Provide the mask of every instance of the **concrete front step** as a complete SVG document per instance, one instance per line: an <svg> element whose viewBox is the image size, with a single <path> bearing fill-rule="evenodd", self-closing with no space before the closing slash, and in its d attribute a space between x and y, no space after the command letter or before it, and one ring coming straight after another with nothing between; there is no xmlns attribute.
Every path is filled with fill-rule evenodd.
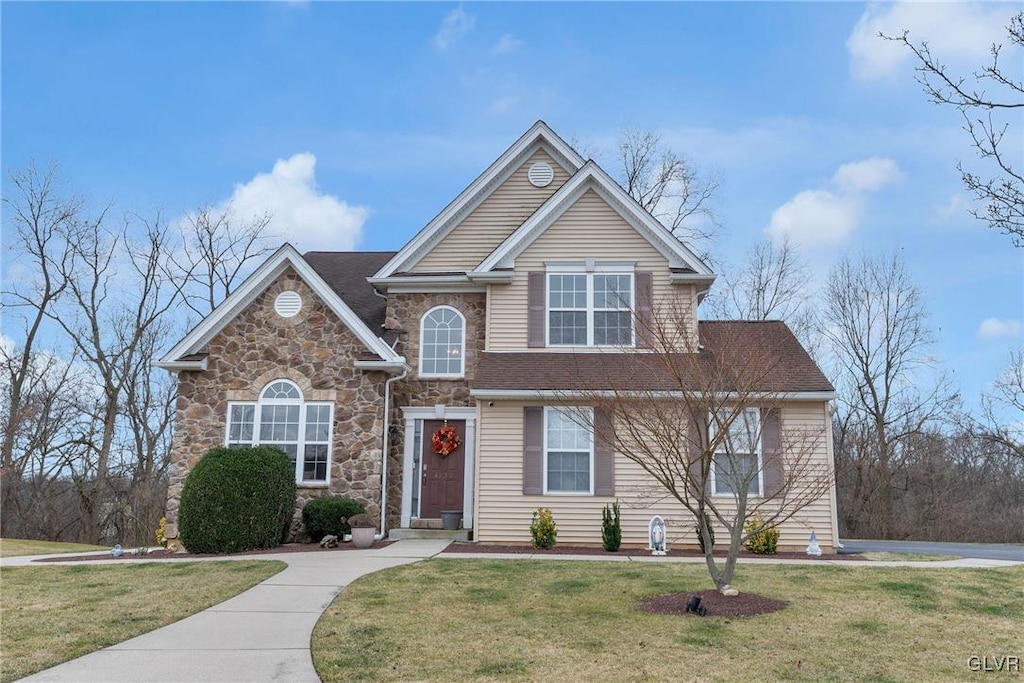
<svg viewBox="0 0 1024 683"><path fill-rule="evenodd" d="M424 539L446 539L454 541L468 541L472 531L467 529L451 530L416 528L394 528L389 531L389 540Z"/></svg>

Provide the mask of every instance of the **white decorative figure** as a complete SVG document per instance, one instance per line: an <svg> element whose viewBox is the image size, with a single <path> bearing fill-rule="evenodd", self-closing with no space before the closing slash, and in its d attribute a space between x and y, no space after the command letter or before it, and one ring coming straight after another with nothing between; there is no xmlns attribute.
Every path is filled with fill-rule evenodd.
<svg viewBox="0 0 1024 683"><path fill-rule="evenodd" d="M664 521L660 516L656 515L649 521L649 547L652 551L652 555L661 556L666 555L667 548L666 537L666 526Z"/></svg>
<svg viewBox="0 0 1024 683"><path fill-rule="evenodd" d="M821 556L822 552L815 532L812 530L810 537L810 542L806 550L806 555L817 556Z"/></svg>

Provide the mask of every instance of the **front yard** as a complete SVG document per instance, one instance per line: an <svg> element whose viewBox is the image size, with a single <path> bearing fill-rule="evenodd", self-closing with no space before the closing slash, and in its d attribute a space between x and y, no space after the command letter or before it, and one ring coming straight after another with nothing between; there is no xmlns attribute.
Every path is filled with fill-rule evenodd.
<svg viewBox="0 0 1024 683"><path fill-rule="evenodd" d="M741 589L789 601L789 607L775 614L740 618L653 615L636 610L639 599L647 595L705 590L711 585L702 565L467 559L429 561L368 575L349 586L322 617L313 634L313 659L322 680L451 680L500 678L514 680L961 680L970 676L969 657L1024 656L1024 567L978 570L956 569L761 565L740 567L736 583Z"/></svg>
<svg viewBox="0 0 1024 683"><path fill-rule="evenodd" d="M235 595L281 571L286 564L276 561L230 561L197 563L183 561L172 563L123 562L112 565L41 566L0 568L0 609L2 616L0 623L0 681L10 681L177 621ZM155 656L153 666L174 665Z"/></svg>

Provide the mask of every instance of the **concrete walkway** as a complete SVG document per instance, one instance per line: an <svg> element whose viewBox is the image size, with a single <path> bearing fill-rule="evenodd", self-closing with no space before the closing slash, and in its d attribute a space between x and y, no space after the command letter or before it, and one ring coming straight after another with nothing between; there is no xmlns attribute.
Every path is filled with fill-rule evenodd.
<svg viewBox="0 0 1024 683"><path fill-rule="evenodd" d="M415 562L434 556L446 547L447 541L403 540L378 550L328 552L300 552L241 557L236 559L282 560L289 565L285 570L233 598L173 624L38 673L22 680L29 681L170 681L319 682L311 657L310 642L314 625L339 592L358 577L383 569ZM26 565L32 558L6 558L2 566Z"/></svg>
<svg viewBox="0 0 1024 683"><path fill-rule="evenodd" d="M239 559L281 560L289 564L285 570L237 596L176 623L30 676L24 681L173 681L318 682L310 651L311 634L318 618L343 588L357 578L376 571L434 557L449 544L444 540L402 540L378 550L331 552L303 552L246 556L195 558L196 562ZM741 564L796 564L806 566L828 565L855 568L885 567L946 568L993 568L1023 564L1004 560L963 558L946 561L864 561L775 559L767 558L742 558ZM451 553L441 556L445 559L481 559L704 563L702 557L652 557L649 553L633 551L619 554L579 555L534 553L512 554ZM39 557L18 557L0 559L1 566L26 566ZM152 560L175 563L183 560ZM97 563L77 560L75 564Z"/></svg>

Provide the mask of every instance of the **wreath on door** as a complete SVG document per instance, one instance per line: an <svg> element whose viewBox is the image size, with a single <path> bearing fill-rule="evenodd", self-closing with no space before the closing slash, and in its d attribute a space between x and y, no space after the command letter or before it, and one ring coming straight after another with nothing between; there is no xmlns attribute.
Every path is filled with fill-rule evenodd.
<svg viewBox="0 0 1024 683"><path fill-rule="evenodd" d="M446 423L432 434L432 446L433 452L439 455L443 458L448 456L460 446L461 442L455 429Z"/></svg>

